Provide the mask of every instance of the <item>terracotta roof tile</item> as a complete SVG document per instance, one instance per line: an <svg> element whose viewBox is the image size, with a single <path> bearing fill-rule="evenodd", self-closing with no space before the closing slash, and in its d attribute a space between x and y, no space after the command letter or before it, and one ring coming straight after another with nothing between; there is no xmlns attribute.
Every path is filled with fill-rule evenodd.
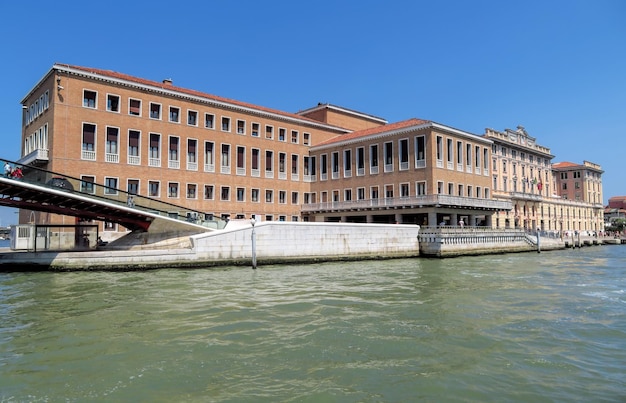
<svg viewBox="0 0 626 403"><path fill-rule="evenodd" d="M404 128L432 123L431 121L414 118L385 125L344 134L333 138L319 144L317 146L327 145L365 137L376 134L388 132Z"/></svg>
<svg viewBox="0 0 626 403"><path fill-rule="evenodd" d="M269 108L249 103L243 102L198 91L172 85L172 84L160 82L144 79L110 70L79 66L59 63L55 63L55 65L94 74L136 83L140 85L150 86L194 96L243 107L296 119L320 125L342 129L347 132L349 130L330 125L327 125L320 121L304 117L300 115L292 113Z"/></svg>

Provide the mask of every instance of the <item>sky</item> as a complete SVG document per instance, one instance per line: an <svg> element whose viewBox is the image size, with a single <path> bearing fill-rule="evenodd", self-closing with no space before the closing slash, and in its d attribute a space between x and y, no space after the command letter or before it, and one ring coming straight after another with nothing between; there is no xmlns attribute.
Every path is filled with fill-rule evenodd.
<svg viewBox="0 0 626 403"><path fill-rule="evenodd" d="M501 131L521 125L540 145L550 148L556 162L595 162L603 167L604 204L610 196L626 195L626 185L624 180L626 99L626 0L532 0L516 1L488 0L400 0L236 1L117 1L100 2L31 0L27 2L7 1L0 4L2 49L0 75L6 80L0 92L0 158L15 160L20 159L21 100L56 62L105 69L157 81L172 78L174 85L289 112L296 112L325 102L380 117L391 123L412 118L426 119L481 136L487 127ZM13 209L0 207L0 227L16 223L17 215Z"/></svg>

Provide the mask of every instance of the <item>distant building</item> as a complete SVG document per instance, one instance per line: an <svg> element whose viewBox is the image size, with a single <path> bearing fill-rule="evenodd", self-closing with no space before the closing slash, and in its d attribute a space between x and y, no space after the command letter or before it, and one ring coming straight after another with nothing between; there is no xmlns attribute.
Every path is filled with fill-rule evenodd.
<svg viewBox="0 0 626 403"><path fill-rule="evenodd" d="M512 211L501 211L496 217L495 227L508 227L513 226L534 229L565 231L601 231L604 227L602 200L602 171L599 165L587 162L581 165L569 163L552 164L554 156L548 148L537 144L536 138L530 136L522 126L518 126L516 130L506 129L502 133L492 129L486 129L485 136L493 141L493 181L494 197L503 200L510 200L513 205Z"/></svg>
<svg viewBox="0 0 626 403"><path fill-rule="evenodd" d="M609 199L608 204L604 210L604 214L606 223L608 224L615 220L619 218L626 219L626 196L615 196L610 198Z"/></svg>

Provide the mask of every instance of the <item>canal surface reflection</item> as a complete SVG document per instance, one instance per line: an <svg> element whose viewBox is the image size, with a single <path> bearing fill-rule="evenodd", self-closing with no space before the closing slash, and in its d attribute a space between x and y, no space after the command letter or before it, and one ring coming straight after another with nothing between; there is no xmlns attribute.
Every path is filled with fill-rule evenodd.
<svg viewBox="0 0 626 403"><path fill-rule="evenodd" d="M0 401L257 401L365 402L436 401L620 401L626 393L626 264L626 246L601 246L572 250L445 259L408 259L295 266L260 266L258 270L231 268L134 272L0 273Z"/></svg>

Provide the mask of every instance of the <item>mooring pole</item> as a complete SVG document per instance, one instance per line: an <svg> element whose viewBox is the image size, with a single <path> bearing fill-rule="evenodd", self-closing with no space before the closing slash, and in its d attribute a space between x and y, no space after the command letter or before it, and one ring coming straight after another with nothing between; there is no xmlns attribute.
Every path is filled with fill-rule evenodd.
<svg viewBox="0 0 626 403"><path fill-rule="evenodd" d="M541 252L540 241L540 230L538 227L537 232L537 253L539 253Z"/></svg>
<svg viewBox="0 0 626 403"><path fill-rule="evenodd" d="M256 255L256 238L255 225L256 221L254 217L251 219L252 231L251 235L252 253L252 269L256 269L257 268Z"/></svg>

